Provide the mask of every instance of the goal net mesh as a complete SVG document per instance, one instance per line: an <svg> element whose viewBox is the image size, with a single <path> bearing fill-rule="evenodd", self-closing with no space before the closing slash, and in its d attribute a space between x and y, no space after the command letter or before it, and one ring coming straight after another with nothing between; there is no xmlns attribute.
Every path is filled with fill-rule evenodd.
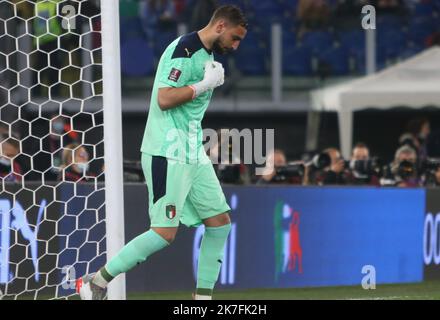
<svg viewBox="0 0 440 320"><path fill-rule="evenodd" d="M0 288L3 299L65 299L75 296L75 279L83 274L96 271L105 261L106 253L104 161L101 33L100 28L101 18L99 1L65 0L0 0L0 255Z"/></svg>

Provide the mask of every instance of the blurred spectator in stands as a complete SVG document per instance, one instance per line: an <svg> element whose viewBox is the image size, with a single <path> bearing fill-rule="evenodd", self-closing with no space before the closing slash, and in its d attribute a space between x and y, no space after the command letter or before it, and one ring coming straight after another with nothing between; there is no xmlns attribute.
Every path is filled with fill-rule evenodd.
<svg viewBox="0 0 440 320"><path fill-rule="evenodd" d="M172 31L176 30L177 26L177 21L176 12L174 4L172 0L144 0L140 6L140 15L142 22L143 27L146 34L149 40L154 40L154 37L158 31Z"/></svg>
<svg viewBox="0 0 440 320"><path fill-rule="evenodd" d="M346 184L345 171L345 162L341 155L339 150L335 148L331 147L324 150L323 149L323 153L327 153L330 157L331 160L330 165L316 175L315 179L315 183L319 185L342 185Z"/></svg>
<svg viewBox="0 0 440 320"><path fill-rule="evenodd" d="M429 173L424 176L424 181L423 185L427 187L440 187L440 166L432 173L433 174Z"/></svg>
<svg viewBox="0 0 440 320"><path fill-rule="evenodd" d="M7 137L9 134L9 128L6 124L0 123L0 136L6 135Z"/></svg>
<svg viewBox="0 0 440 320"><path fill-rule="evenodd" d="M187 7L187 15L190 20L189 31L195 31L201 29L208 24L211 16L218 6L217 0L196 0L192 2L192 5Z"/></svg>
<svg viewBox="0 0 440 320"><path fill-rule="evenodd" d="M418 176L417 163L417 156L416 152L413 148L408 145L403 145L396 151L394 160L391 166L391 173L394 181L394 185L400 187L418 187L422 185Z"/></svg>
<svg viewBox="0 0 440 320"><path fill-rule="evenodd" d="M423 162L427 159L428 155L428 139L431 131L430 126L430 122L428 118L421 117L412 119L407 123L406 132L402 134L399 138L399 146L408 145L416 151L417 155L418 162L417 164L419 169Z"/></svg>
<svg viewBox="0 0 440 320"><path fill-rule="evenodd" d="M0 142L1 146L0 151L0 176L4 181L15 182L22 182L22 170L20 165L16 159L20 152L20 148L19 143L17 140L10 138L6 135L0 135Z"/></svg>
<svg viewBox="0 0 440 320"><path fill-rule="evenodd" d="M100 0L69 0L69 5L73 6L77 15L75 18L76 26L77 29L80 30L85 26L93 31L93 37L92 48L84 48L87 49L95 49L101 47L101 33ZM80 45L80 43L75 43L69 39L72 44L68 50L76 50ZM124 6L128 5L125 2ZM120 7L123 6L121 2ZM84 42L81 44L84 45Z"/></svg>
<svg viewBox="0 0 440 320"><path fill-rule="evenodd" d="M62 166L62 170L60 171L59 180L65 181L82 182L86 182L93 177L89 172L89 155L86 149L82 146L78 144L74 143L70 144L64 148L63 153L62 159L63 161Z"/></svg>
<svg viewBox="0 0 440 320"><path fill-rule="evenodd" d="M376 13L379 15L398 15L402 16L406 14L407 14L407 10L406 3L402 0L371 0L370 2L376 9Z"/></svg>
<svg viewBox="0 0 440 320"><path fill-rule="evenodd" d="M428 47L435 46L439 46L440 44L440 31L437 31L432 34L426 39L426 46Z"/></svg>
<svg viewBox="0 0 440 320"><path fill-rule="evenodd" d="M186 4L187 0L173 0L174 5L176 14L179 17L183 15L186 8Z"/></svg>
<svg viewBox="0 0 440 320"><path fill-rule="evenodd" d="M350 31L356 29L360 25L361 21L361 15L362 7L370 2L367 0L338 0L332 15L332 25L341 30Z"/></svg>
<svg viewBox="0 0 440 320"><path fill-rule="evenodd" d="M305 33L310 31L324 29L329 25L331 10L330 6L326 0L300 0L297 7L297 17L300 22L300 28L297 35L300 40Z"/></svg>
<svg viewBox="0 0 440 320"><path fill-rule="evenodd" d="M266 159L266 166L264 172L261 176L257 181L257 185L261 185L274 183L278 183L275 178L276 176L276 169L287 165L286 157L284 151L280 149L276 149L268 155Z"/></svg>
<svg viewBox="0 0 440 320"><path fill-rule="evenodd" d="M61 18L58 14L59 10L58 6L61 0L47 1L38 0L36 4L35 9L35 14L37 18L32 20L33 26L32 34L34 35L34 49L38 49L34 55L31 63L33 69L40 71L48 67L50 63L53 68L49 68L39 74L38 79L40 83L49 86L53 85L59 81L59 72L55 69L61 69L63 61L62 63L61 55L54 54L50 55L50 61L48 54L49 53L58 49L59 48L58 37L64 33L62 26ZM44 87L40 87L40 94L46 95ZM60 94L56 90L53 94ZM58 85L53 88L57 89Z"/></svg>
<svg viewBox="0 0 440 320"><path fill-rule="evenodd" d="M44 164L40 163L39 168L42 172L50 168L50 170L45 173L45 179L51 181L56 181L59 176L62 163L62 159L63 153L62 148L72 143L79 143L79 137L77 132L72 130L67 117L64 117L58 114L54 114L51 116L50 127L50 133L43 140L43 144L42 146L43 150L51 154L51 158L47 159L48 163Z"/></svg>
<svg viewBox="0 0 440 320"><path fill-rule="evenodd" d="M373 166L374 166L371 162L370 153L369 149L367 145L363 143L357 143L354 147L352 151L352 155L350 161L350 170L346 170L346 180L347 184L358 185L369 185L380 186L380 181L378 176L380 172L372 172ZM370 162L370 165L367 163Z"/></svg>

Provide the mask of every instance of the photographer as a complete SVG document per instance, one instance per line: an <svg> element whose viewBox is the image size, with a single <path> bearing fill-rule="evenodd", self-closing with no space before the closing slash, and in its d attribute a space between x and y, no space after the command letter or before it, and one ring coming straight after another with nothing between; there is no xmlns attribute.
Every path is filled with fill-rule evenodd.
<svg viewBox="0 0 440 320"><path fill-rule="evenodd" d="M286 166L287 162L285 154L281 149L276 149L267 156L266 167L263 174L257 181L256 185L262 185L276 183L281 183L280 179L278 179L277 174L277 169Z"/></svg>
<svg viewBox="0 0 440 320"><path fill-rule="evenodd" d="M16 182L22 182L22 170L20 165L17 161L17 157L20 152L20 146L18 141L16 140L0 134L0 177L3 181Z"/></svg>
<svg viewBox="0 0 440 320"><path fill-rule="evenodd" d="M427 179L424 184L425 186L430 187L439 187L440 185L440 165L433 173L431 177L432 177L431 179Z"/></svg>
<svg viewBox="0 0 440 320"><path fill-rule="evenodd" d="M428 155L428 139L431 131L430 126L430 122L428 118L421 117L410 120L407 125L406 130L399 138L399 146L407 145L414 149L416 153L418 161L417 165L419 170L423 162L427 159Z"/></svg>
<svg viewBox="0 0 440 320"><path fill-rule="evenodd" d="M395 186L400 187L420 187L421 183L418 176L417 163L417 155L415 150L408 145L404 145L397 150L395 154L395 158L393 162L388 167L387 173L381 181L381 185Z"/></svg>
<svg viewBox="0 0 440 320"><path fill-rule="evenodd" d="M347 183L345 175L345 162L340 153L338 149L334 148L327 148L322 152L329 155L330 159L330 164L324 168L324 169L317 173L314 180L315 180L316 184L321 185L344 185Z"/></svg>
<svg viewBox="0 0 440 320"><path fill-rule="evenodd" d="M379 176L380 174L380 166L378 160L374 158L370 158L370 154L369 149L366 144L362 143L358 143L353 147L351 159L348 165L350 170L346 171L346 180L347 184L356 185L367 185L380 186Z"/></svg>
<svg viewBox="0 0 440 320"><path fill-rule="evenodd" d="M421 168L421 179L423 183L423 186L428 187L439 187L440 185L440 158L428 158L422 163Z"/></svg>

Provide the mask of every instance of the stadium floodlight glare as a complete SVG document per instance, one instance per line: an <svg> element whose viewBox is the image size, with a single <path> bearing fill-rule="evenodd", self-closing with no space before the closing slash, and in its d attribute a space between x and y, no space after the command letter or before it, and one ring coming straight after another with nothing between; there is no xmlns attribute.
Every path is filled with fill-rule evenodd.
<svg viewBox="0 0 440 320"><path fill-rule="evenodd" d="M75 279L86 273L93 273L124 245L123 169L119 29L119 0L61 0L23 1L0 0L0 257L0 299L66 299L76 296ZM108 299L125 299L125 275L120 275L108 288ZM72 170L77 179L68 178L67 170Z"/></svg>

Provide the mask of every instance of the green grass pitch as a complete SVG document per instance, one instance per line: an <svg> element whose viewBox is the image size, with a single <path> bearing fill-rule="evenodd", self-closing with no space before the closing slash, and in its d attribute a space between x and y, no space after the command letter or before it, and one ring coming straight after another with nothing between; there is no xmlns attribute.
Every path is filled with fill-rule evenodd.
<svg viewBox="0 0 440 320"><path fill-rule="evenodd" d="M440 300L440 281L426 281L422 283L406 284L387 284L377 285L375 289L365 290L360 286L327 287L315 288L275 289L258 289L234 291L232 290L224 290L215 292L214 299L219 300L319 300L323 299L327 300L366 299L380 300L384 299L403 300ZM129 294L127 298L137 300L191 300L191 292L161 292L159 293Z"/></svg>

